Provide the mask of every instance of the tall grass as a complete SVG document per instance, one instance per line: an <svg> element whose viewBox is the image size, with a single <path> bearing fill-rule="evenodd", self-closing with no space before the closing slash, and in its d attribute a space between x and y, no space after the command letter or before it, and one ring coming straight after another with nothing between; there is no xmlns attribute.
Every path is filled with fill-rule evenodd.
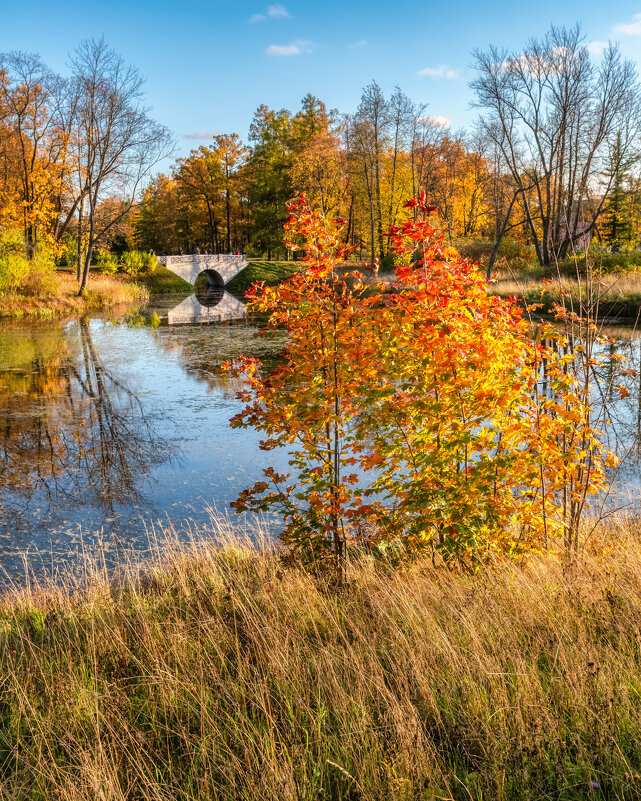
<svg viewBox="0 0 641 801"><path fill-rule="evenodd" d="M528 276L516 276L500 274L498 278L489 285L489 291L494 294L521 297L528 303L539 302L550 303L554 301L561 303L565 300L566 304L577 303L582 299L585 303L585 282L572 277L559 274L545 284L540 278ZM638 306L641 302L641 272L603 274L595 279L594 293L601 305L630 303Z"/></svg>
<svg viewBox="0 0 641 801"><path fill-rule="evenodd" d="M632 799L641 797L641 547L635 518L600 527L597 540L569 575L552 557L533 558L524 566L502 563L475 577L436 567L427 561L403 570L363 554L350 562L346 587L338 594L294 566L285 566L277 549L231 540L223 545L159 546L159 554L142 571L132 563L113 581L95 564L74 588L42 585L8 591L0 600L0 797L15 799L275 799L466 799Z"/></svg>
<svg viewBox="0 0 641 801"><path fill-rule="evenodd" d="M28 316L50 318L59 315L90 312L106 309L125 304L144 303L149 300L149 293L146 288L127 277L92 274L88 288L83 297L78 297L78 283L71 273L58 271L55 275L55 288L49 293L30 296L11 294L0 296L0 317L24 317Z"/></svg>

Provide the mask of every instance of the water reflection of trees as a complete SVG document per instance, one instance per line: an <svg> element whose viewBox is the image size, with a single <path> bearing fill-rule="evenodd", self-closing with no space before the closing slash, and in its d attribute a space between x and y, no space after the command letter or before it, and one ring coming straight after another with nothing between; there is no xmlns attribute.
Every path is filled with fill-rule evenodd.
<svg viewBox="0 0 641 801"><path fill-rule="evenodd" d="M596 347L589 365L593 414L592 423L601 433L601 438L607 448L617 454L622 461L618 468L610 470L610 478L613 483L609 504L626 503L639 493L640 485L639 469L641 465L641 339L635 330L620 329L605 329L602 333L605 340ZM586 357L577 346L582 344L580 340L569 338L567 349L580 361ZM539 388L546 394L554 393L545 378L545 366L543 365Z"/></svg>
<svg viewBox="0 0 641 801"><path fill-rule="evenodd" d="M599 368L603 384L609 381L610 390L607 397L601 399L606 406L610 422L605 432L609 445L621 457L626 459L630 465L638 465L641 461L641 338L628 337L602 346L603 365Z"/></svg>
<svg viewBox="0 0 641 801"><path fill-rule="evenodd" d="M0 376L0 485L3 497L2 518L13 512L27 514L32 504L45 505L50 509L63 505L93 503L112 513L116 504L129 504L139 501L138 484L151 465L167 457L167 452L136 394L104 364L95 347L89 322L81 321L67 332L61 327L50 326L45 330L19 331L5 337L0 357L2 369Z"/></svg>

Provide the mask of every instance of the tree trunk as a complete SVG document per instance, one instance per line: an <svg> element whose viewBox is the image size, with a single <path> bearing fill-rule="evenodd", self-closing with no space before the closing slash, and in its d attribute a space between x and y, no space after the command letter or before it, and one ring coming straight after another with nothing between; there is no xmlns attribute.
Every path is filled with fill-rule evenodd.
<svg viewBox="0 0 641 801"><path fill-rule="evenodd" d="M498 253L501 244L507 229L513 206L519 193L518 189L514 194L509 206L500 231L498 234L492 253L488 262L486 277L488 281L492 278L493 269Z"/></svg>
<svg viewBox="0 0 641 801"><path fill-rule="evenodd" d="M78 213L77 247L77 258L76 279L79 283L81 279L82 248L82 235L83 213L83 200L81 200Z"/></svg>
<svg viewBox="0 0 641 801"><path fill-rule="evenodd" d="M376 206L377 208L377 225L378 237L379 255L381 260L383 259L385 254L383 232L382 213L380 191L380 171L379 156L377 151L376 155L375 174Z"/></svg>
<svg viewBox="0 0 641 801"><path fill-rule="evenodd" d="M90 210L89 229L87 250L85 256L81 283L78 294L79 296L83 295L87 286L94 244L95 223L94 220L94 208L90 202Z"/></svg>
<svg viewBox="0 0 641 801"><path fill-rule="evenodd" d="M227 236L227 252L231 254L231 227L230 196L230 191L228 185L226 192L226 214Z"/></svg>

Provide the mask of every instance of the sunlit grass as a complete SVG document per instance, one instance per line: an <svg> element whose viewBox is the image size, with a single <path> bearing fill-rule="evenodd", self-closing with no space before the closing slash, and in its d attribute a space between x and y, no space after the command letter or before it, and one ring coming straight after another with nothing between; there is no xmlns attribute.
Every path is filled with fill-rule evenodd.
<svg viewBox="0 0 641 801"><path fill-rule="evenodd" d="M530 303L550 299L558 300L563 297L570 299L578 299L587 295L585 281L563 275L554 276L546 281L526 275L520 276L500 274L489 286L489 291L494 294L520 297ZM595 278L593 285L594 297L605 303L641 303L641 273L629 272L608 274Z"/></svg>
<svg viewBox="0 0 641 801"><path fill-rule="evenodd" d="M601 528L575 568L565 573L560 559L534 556L526 565L500 563L472 576L422 562L406 570L362 554L350 563L346 586L339 592L281 560L281 553L260 538L237 540L224 524L216 529L220 545L158 543L156 556L142 568L132 563L111 580L95 561L65 586L35 586L7 591L0 601L0 797L32 799L435 799L629 799L641 793L641 547L636 520L628 517Z"/></svg>
<svg viewBox="0 0 641 801"><path fill-rule="evenodd" d="M0 296L0 317L20 317L27 316L45 318L68 314L106 309L125 304L146 302L149 297L148 289L126 276L102 275L92 271L84 297L78 297L78 284L73 273L65 271L57 271L54 276L46 292L28 296L12 293L7 293Z"/></svg>

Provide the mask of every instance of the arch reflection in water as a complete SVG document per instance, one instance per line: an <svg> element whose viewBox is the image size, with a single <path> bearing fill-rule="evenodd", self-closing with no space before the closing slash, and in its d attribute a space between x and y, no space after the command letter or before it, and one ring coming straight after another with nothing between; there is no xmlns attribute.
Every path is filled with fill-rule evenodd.
<svg viewBox="0 0 641 801"><path fill-rule="evenodd" d="M204 277L201 282L200 276L194 288L194 293L167 313L167 321L169 325L182 324L220 322L247 317L244 303L226 291L219 276L221 283L217 283L215 277L217 273L208 270L202 273ZM215 273L213 279L204 273Z"/></svg>

